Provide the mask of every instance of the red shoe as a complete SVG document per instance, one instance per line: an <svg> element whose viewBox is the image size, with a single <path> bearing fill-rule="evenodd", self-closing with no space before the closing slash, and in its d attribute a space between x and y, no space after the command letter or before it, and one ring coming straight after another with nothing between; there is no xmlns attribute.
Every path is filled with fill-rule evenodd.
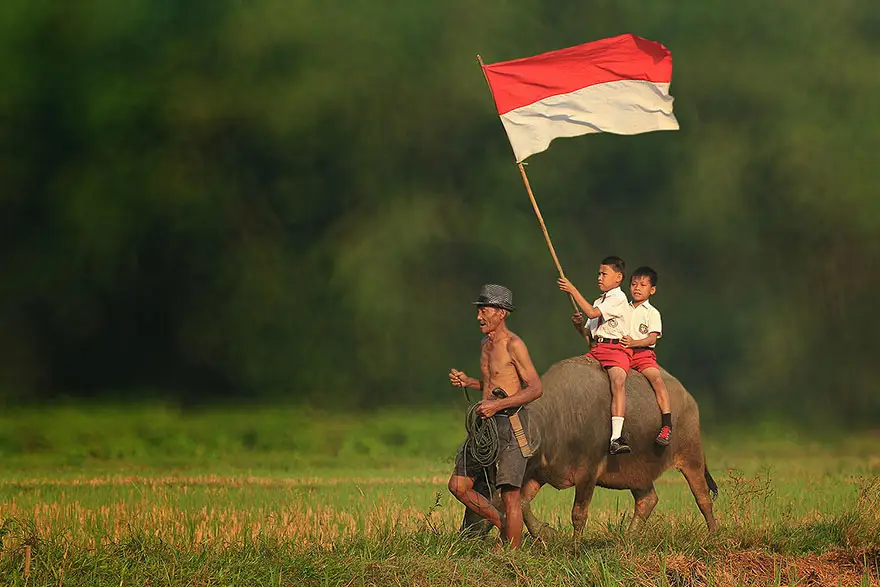
<svg viewBox="0 0 880 587"><path fill-rule="evenodd" d="M658 445L665 446L669 446L671 439L671 434L672 430L670 426L663 426L655 440Z"/></svg>

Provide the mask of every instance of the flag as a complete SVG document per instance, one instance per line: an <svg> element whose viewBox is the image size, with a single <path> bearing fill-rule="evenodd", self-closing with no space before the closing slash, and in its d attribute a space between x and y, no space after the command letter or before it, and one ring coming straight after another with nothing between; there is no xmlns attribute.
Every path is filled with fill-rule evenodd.
<svg viewBox="0 0 880 587"><path fill-rule="evenodd" d="M673 98L669 93L672 70L671 53L660 43L644 39L630 33L535 56L482 66L518 163L531 155L546 150L553 139L602 132L627 135L660 130L676 130L680 127L672 112Z"/></svg>

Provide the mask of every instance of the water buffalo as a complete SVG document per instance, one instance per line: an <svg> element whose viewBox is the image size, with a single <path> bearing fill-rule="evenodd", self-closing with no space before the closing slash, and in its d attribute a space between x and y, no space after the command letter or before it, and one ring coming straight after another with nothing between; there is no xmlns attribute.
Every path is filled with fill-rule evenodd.
<svg viewBox="0 0 880 587"><path fill-rule="evenodd" d="M646 520L658 501L653 482L667 469L675 467L684 475L710 532L716 529L710 492L717 495L717 487L706 466L701 442L698 409L696 402L679 381L664 370L663 375L670 397L674 422L672 443L666 448L653 442L662 423L652 387L642 375L630 370L626 386L627 401L624 434L632 448L632 454L613 456L608 455L610 431L610 394L608 377L594 359L583 356L566 359L552 366L542 378L543 396L529 405L531 419L540 429L540 444L528 463L522 488L523 520L531 535L539 536L549 527L532 513L530 503L544 484L560 489L575 487L575 497L571 515L575 538L582 534L594 487L631 490L636 502L630 529ZM462 531L489 531L481 517L466 510Z"/></svg>

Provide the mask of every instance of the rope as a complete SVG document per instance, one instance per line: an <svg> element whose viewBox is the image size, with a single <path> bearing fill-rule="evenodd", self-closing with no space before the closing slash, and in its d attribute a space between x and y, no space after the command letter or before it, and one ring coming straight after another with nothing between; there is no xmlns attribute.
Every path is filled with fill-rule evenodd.
<svg viewBox="0 0 880 587"><path fill-rule="evenodd" d="M476 413L477 404L473 404L467 414L465 424L468 436L464 448L466 456L470 456L478 465L485 468L491 466L497 459L499 444L497 427L494 418L483 418Z"/></svg>

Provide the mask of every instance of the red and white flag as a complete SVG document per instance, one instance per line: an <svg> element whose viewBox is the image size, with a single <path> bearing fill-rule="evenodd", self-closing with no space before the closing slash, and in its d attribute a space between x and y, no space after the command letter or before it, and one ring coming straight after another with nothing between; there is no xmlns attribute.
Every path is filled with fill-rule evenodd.
<svg viewBox="0 0 880 587"><path fill-rule="evenodd" d="M521 162L531 155L546 150L553 139L600 132L629 135L659 130L676 130L680 127L673 113L673 97L669 95L672 70L671 53L662 44L630 34L626 34L530 57L482 66L490 87L517 161Z"/></svg>

